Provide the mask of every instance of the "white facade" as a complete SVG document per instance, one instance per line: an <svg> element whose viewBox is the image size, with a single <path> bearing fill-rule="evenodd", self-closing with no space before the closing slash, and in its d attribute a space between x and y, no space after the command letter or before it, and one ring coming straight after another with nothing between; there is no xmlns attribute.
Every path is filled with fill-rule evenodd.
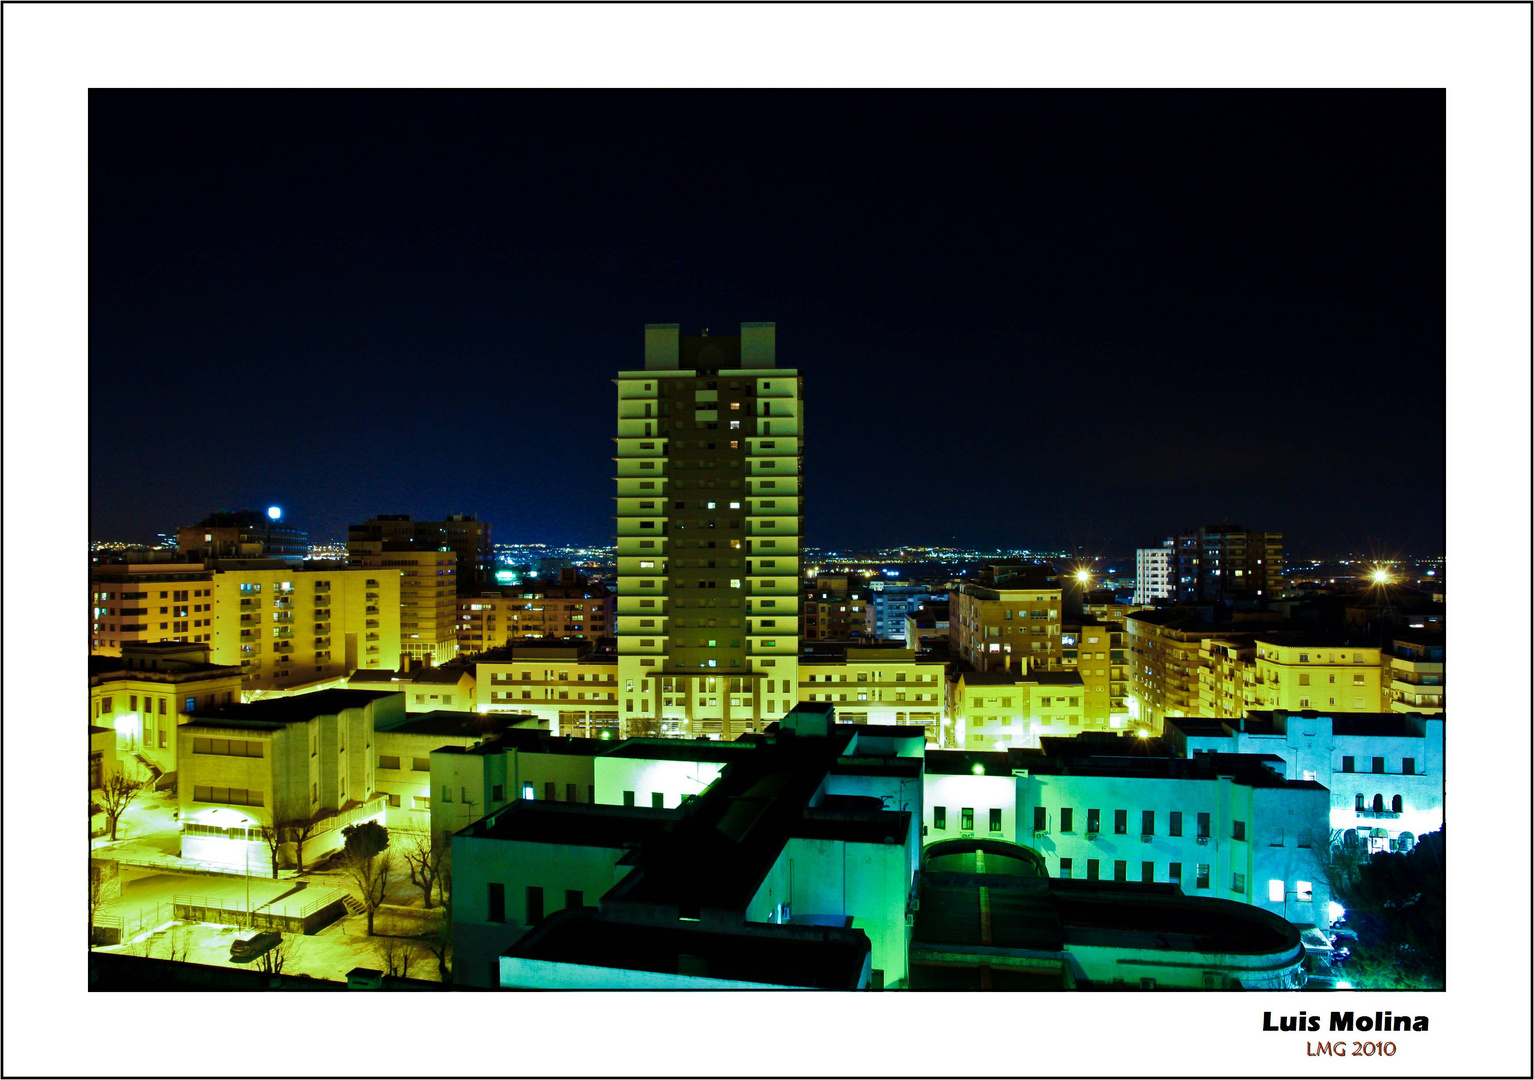
<svg viewBox="0 0 1534 1080"><path fill-rule="evenodd" d="M1231 720L1220 735L1194 729L1172 736L1173 743L1189 756L1204 752L1276 755L1283 759L1287 779L1314 780L1330 791L1329 831L1354 831L1372 851L1399 850L1443 826L1444 760L1444 732L1442 716L1378 714L1350 714L1335 716L1277 711L1252 711L1245 720Z"/></svg>
<svg viewBox="0 0 1534 1080"><path fill-rule="evenodd" d="M1133 598L1134 603L1147 604L1157 599L1168 598L1172 593L1171 577L1172 569L1172 542L1169 538L1160 548L1136 549L1136 582Z"/></svg>

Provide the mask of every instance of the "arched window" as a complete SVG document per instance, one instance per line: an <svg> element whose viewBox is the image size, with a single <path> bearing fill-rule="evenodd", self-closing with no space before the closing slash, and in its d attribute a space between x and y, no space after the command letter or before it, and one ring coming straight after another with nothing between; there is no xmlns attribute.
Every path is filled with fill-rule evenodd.
<svg viewBox="0 0 1534 1080"><path fill-rule="evenodd" d="M1382 794L1377 793L1374 797L1372 807L1375 812L1384 812L1384 799Z"/></svg>
<svg viewBox="0 0 1534 1080"><path fill-rule="evenodd" d="M1391 808L1392 812L1401 813L1403 808L1403 801L1401 795L1397 794L1392 797Z"/></svg>
<svg viewBox="0 0 1534 1080"><path fill-rule="evenodd" d="M1355 811L1364 811L1366 808L1366 796L1359 792L1355 797Z"/></svg>

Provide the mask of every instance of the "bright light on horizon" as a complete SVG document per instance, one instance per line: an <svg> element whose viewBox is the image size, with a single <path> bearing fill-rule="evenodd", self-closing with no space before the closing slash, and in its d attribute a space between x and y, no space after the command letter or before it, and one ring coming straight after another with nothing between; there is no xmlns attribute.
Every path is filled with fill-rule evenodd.
<svg viewBox="0 0 1534 1080"><path fill-rule="evenodd" d="M269 519L275 521L280 519L282 514L282 510L279 506L273 505L268 507L266 512Z"/></svg>

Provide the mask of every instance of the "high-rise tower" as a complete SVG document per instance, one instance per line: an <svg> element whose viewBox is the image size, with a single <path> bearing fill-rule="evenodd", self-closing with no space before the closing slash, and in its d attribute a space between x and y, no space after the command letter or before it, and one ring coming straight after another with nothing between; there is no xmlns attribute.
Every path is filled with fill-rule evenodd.
<svg viewBox="0 0 1534 1080"><path fill-rule="evenodd" d="M669 733L730 739L781 718L795 704L799 634L802 437L801 378L796 370L775 367L775 323L741 323L740 337L682 337L676 323L645 326L644 369L619 371L616 497L618 680L623 734Z"/></svg>

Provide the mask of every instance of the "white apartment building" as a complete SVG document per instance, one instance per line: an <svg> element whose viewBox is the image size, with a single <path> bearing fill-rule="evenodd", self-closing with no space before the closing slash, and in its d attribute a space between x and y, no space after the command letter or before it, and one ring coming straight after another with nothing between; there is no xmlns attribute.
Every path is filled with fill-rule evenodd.
<svg viewBox="0 0 1534 1080"><path fill-rule="evenodd" d="M1158 599L1169 598L1172 594L1173 541L1169 538L1158 548L1136 548L1136 583L1132 601L1137 604L1148 604Z"/></svg>

